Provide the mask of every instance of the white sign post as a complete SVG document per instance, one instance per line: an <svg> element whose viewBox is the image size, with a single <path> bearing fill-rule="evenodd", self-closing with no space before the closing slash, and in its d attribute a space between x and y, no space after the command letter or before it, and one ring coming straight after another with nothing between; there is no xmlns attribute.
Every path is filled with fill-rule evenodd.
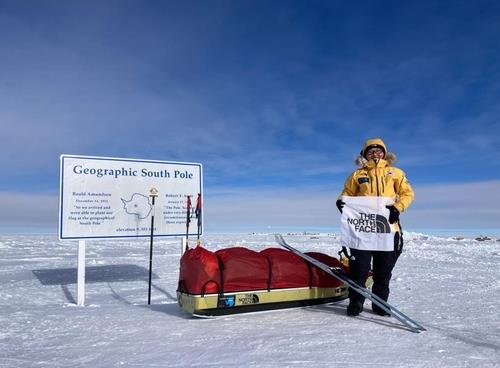
<svg viewBox="0 0 500 368"><path fill-rule="evenodd" d="M104 239L150 237L153 232L155 237L186 237L186 196L202 195L202 165L198 163L191 163L85 156L61 155L60 166L59 240L79 240L78 257L78 305L84 305L85 255L85 239ZM154 206L157 210L154 226L151 225L153 213L153 205L150 193L151 188L156 188L161 195L156 196ZM191 235L198 233L194 231Z"/></svg>
<svg viewBox="0 0 500 368"><path fill-rule="evenodd" d="M85 240L79 240L78 247L78 255L77 278L77 306L84 306L85 300L85 244Z"/></svg>

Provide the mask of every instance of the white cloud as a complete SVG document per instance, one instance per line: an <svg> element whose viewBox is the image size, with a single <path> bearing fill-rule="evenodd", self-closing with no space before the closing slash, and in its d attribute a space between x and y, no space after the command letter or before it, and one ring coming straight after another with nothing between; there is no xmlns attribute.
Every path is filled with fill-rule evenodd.
<svg viewBox="0 0 500 368"><path fill-rule="evenodd" d="M228 189L217 194L207 195L207 223L240 226L244 225L261 227L276 226L310 226L337 227L339 220L335 202L341 188L338 183L329 187L307 187L299 189L266 189L262 190ZM455 228L470 229L493 228L500 229L500 181L488 181L484 182L460 183L415 186L416 199L407 212L402 215L402 223L407 229L438 228Z"/></svg>
<svg viewBox="0 0 500 368"><path fill-rule="evenodd" d="M42 229L52 230L56 232L58 220L58 196L52 195L27 193L13 192L0 192L0 202L1 206L0 217L0 231L8 233L8 229L16 229L21 232L33 232Z"/></svg>
<svg viewBox="0 0 500 368"><path fill-rule="evenodd" d="M205 228L232 231L240 229L259 229L277 227L338 227L339 215L335 205L336 198L342 188L339 182L330 186L312 186L297 188L244 188L222 187L205 189ZM416 198L410 209L402 215L402 223L406 229L439 228L471 229L500 228L500 181L415 186ZM55 232L57 228L58 206L58 196L51 195L11 192L0 192L0 201L2 208L0 215L1 231L12 226L29 232L42 227L51 229Z"/></svg>
<svg viewBox="0 0 500 368"><path fill-rule="evenodd" d="M415 187L416 196L414 204L405 215L405 221L409 226L431 228L447 227L458 228L500 228L500 180L492 181L430 185Z"/></svg>

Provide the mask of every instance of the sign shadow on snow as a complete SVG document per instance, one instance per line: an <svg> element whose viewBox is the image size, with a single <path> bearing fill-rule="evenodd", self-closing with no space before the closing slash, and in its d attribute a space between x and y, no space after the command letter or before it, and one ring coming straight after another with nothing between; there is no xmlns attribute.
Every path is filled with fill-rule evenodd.
<svg viewBox="0 0 500 368"><path fill-rule="evenodd" d="M118 264L120 265L88 266L85 269L85 282L90 283L107 282L108 284L114 282L139 281L148 281L149 277L149 272L146 268L135 265L125 264ZM35 275L42 285L60 285L67 300L71 303L76 304L76 300L68 288L68 284L77 284L77 268L59 268L57 269L44 269L32 270L32 273ZM152 273L152 279L156 279L160 278L156 274Z"/></svg>
<svg viewBox="0 0 500 368"><path fill-rule="evenodd" d="M149 272L146 268L135 265L125 264L120 264L116 265L92 266L87 266L85 270L85 283L110 282L143 281L148 281L149 276ZM77 268L59 268L57 269L44 269L32 270L33 274L37 277L41 284L46 285L60 285L77 284ZM158 279L159 277L153 273L152 276L153 279Z"/></svg>

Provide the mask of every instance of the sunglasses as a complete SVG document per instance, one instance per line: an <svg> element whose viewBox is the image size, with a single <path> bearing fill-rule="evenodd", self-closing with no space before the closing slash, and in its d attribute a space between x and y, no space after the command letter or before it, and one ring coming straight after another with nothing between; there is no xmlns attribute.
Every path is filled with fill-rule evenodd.
<svg viewBox="0 0 500 368"><path fill-rule="evenodd" d="M381 149L369 149L366 153L366 155L370 155L377 154L377 155L384 154L384 151Z"/></svg>

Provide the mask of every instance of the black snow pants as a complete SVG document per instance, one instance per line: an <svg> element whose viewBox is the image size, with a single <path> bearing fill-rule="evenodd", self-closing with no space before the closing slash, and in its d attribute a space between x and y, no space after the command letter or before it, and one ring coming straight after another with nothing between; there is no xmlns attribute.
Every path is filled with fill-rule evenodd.
<svg viewBox="0 0 500 368"><path fill-rule="evenodd" d="M395 236L395 247L394 251L375 251L350 249L352 257L349 262L350 272L351 279L360 285L364 286L371 267L373 273L373 281L372 292L387 302L390 292L389 285L393 269L402 250L402 239L399 232ZM358 303L363 304L365 298L361 295L349 288L349 299L351 303ZM373 258L373 267L370 266ZM377 309L377 306L371 306Z"/></svg>

